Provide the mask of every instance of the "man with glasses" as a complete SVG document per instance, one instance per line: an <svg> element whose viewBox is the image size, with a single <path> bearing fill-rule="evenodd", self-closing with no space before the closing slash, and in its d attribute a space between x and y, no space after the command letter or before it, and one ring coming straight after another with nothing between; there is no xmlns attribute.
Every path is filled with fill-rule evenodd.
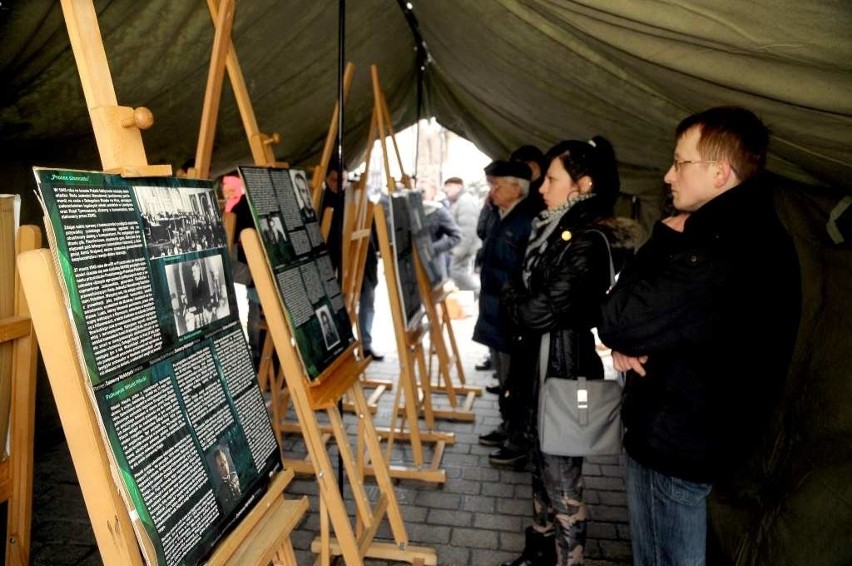
<svg viewBox="0 0 852 566"><path fill-rule="evenodd" d="M490 190L489 198L496 211L495 222L483 244L479 314L474 330L473 340L489 347L501 390L498 403L503 422L497 429L479 437L480 445L500 447L489 456L489 462L495 466L523 467L527 460L526 431L512 425L521 421L514 416L524 408L515 406L515 398L506 387L509 374L511 335L510 323L500 310L500 294L505 284L521 275L523 260L533 220L542 207L540 203L528 197L531 169L523 162L495 161L484 168Z"/></svg>
<svg viewBox="0 0 852 566"><path fill-rule="evenodd" d="M770 131L751 111L736 107L717 107L689 116L677 127L674 160L666 174L676 214L656 224L652 236L621 275L603 307L599 331L602 341L613 349L614 369L629 372L622 412L625 429L624 444L628 455L627 488L634 562L640 565L700 565L706 562L707 498L712 489L725 488L727 479L745 480L741 467L767 437L771 416L784 382L792 354L800 312L800 274L795 248L773 209L771 179L763 173Z"/></svg>

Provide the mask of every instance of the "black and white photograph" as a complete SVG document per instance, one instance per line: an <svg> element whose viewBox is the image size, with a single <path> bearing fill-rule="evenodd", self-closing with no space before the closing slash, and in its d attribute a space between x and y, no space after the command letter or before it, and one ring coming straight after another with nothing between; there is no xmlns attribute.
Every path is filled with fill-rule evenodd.
<svg viewBox="0 0 852 566"><path fill-rule="evenodd" d="M269 221L267 217L259 217L259 229L261 237L264 242L274 242L274 236L270 227Z"/></svg>
<svg viewBox="0 0 852 566"><path fill-rule="evenodd" d="M170 296L171 305L178 336L182 335L228 316L231 308L226 286L224 268L220 254L204 258L166 265L165 273Z"/></svg>
<svg viewBox="0 0 852 566"><path fill-rule="evenodd" d="M330 309L326 306L321 306L316 311L316 315L319 321L326 349L330 349L337 345L340 341Z"/></svg>
<svg viewBox="0 0 852 566"><path fill-rule="evenodd" d="M212 471L214 492L216 498L222 507L223 511L227 512L235 506L240 500L241 490L239 477L227 444L217 444L208 455L208 463Z"/></svg>
<svg viewBox="0 0 852 566"><path fill-rule="evenodd" d="M315 213L307 180L304 171L292 169L290 173L295 189L294 191L300 208L306 218L315 218Z"/></svg>
<svg viewBox="0 0 852 566"><path fill-rule="evenodd" d="M282 243L287 241L286 233L284 229L282 220L280 215L276 213L271 215L269 218L269 225L272 238L271 243L275 244Z"/></svg>
<svg viewBox="0 0 852 566"><path fill-rule="evenodd" d="M205 188L136 186L133 189L142 219L143 233L151 259L226 246L226 241L213 191Z"/></svg>

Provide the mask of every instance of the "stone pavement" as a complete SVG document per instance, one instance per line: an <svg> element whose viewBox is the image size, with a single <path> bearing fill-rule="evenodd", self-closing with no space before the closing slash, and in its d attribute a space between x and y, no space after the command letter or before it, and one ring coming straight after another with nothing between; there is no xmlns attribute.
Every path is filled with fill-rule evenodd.
<svg viewBox="0 0 852 566"><path fill-rule="evenodd" d="M455 433L455 443L446 447L441 466L446 472L447 480L442 486L414 480L395 480L397 496L411 544L435 548L440 566L494 565L518 555L523 547L524 529L530 524L531 504L530 473L496 468L489 465L487 456L493 449L477 444L478 435L493 429L500 422L495 395L485 393L474 402L475 422L437 421L436 430ZM36 448L32 565L101 564L100 559L65 442L54 440ZM589 538L585 554L587 565L629 564L631 557L623 477L624 465L623 457L590 458L583 467L586 486L585 497L590 506ZM386 355L385 361L372 363L368 371L369 377L396 380L399 369L386 292L381 285L377 292L374 349ZM287 491L290 495L309 495L310 511L292 537L300 565L314 564L310 544L319 532L317 486L312 478L298 477ZM453 321L469 385L485 386L491 382L490 372L475 371L474 366L486 352L485 347L470 341L475 315ZM393 390L382 395L374 422L379 427L389 426ZM395 463L411 464L410 448L397 442L392 458ZM286 441L285 452L295 457L305 453L301 440L294 438ZM379 538L393 540L386 521L379 530ZM351 431L355 431L354 415L345 414L344 418ZM365 560L371 566L390 564L380 560ZM368 481L368 493L375 495L375 484ZM337 461L336 450L331 444L332 463ZM352 504L351 494L347 492L347 503ZM426 460L431 461L427 444Z"/></svg>

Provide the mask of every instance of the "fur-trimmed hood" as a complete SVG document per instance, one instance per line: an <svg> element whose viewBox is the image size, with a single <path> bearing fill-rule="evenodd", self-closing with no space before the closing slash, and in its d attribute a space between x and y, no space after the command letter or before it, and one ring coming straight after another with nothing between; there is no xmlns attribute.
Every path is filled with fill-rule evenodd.
<svg viewBox="0 0 852 566"><path fill-rule="evenodd" d="M648 238L647 232L637 221L624 217L611 217L600 220L598 223L606 232L612 249L622 251L631 254L635 254Z"/></svg>

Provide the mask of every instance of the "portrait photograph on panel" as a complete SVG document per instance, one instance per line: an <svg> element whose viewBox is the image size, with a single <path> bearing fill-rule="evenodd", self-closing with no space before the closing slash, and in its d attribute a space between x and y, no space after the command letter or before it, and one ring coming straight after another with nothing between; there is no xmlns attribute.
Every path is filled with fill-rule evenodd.
<svg viewBox="0 0 852 566"><path fill-rule="evenodd" d="M278 213L270 215L269 220L269 225L273 240L271 241L276 244L287 241L287 237L284 228L282 218Z"/></svg>
<svg viewBox="0 0 852 566"><path fill-rule="evenodd" d="M326 349L330 349L337 345L340 341L340 340L330 309L326 306L321 306L316 311L316 315L319 321Z"/></svg>
<svg viewBox="0 0 852 566"><path fill-rule="evenodd" d="M290 170L291 177L293 181L294 191L300 208L304 216L308 218L315 218L315 213L311 197L311 194L306 177L302 170Z"/></svg>
<svg viewBox="0 0 852 566"><path fill-rule="evenodd" d="M219 443L208 453L207 460L212 473L214 494L222 508L223 512L228 512L239 502L242 492L239 477L227 443Z"/></svg>

